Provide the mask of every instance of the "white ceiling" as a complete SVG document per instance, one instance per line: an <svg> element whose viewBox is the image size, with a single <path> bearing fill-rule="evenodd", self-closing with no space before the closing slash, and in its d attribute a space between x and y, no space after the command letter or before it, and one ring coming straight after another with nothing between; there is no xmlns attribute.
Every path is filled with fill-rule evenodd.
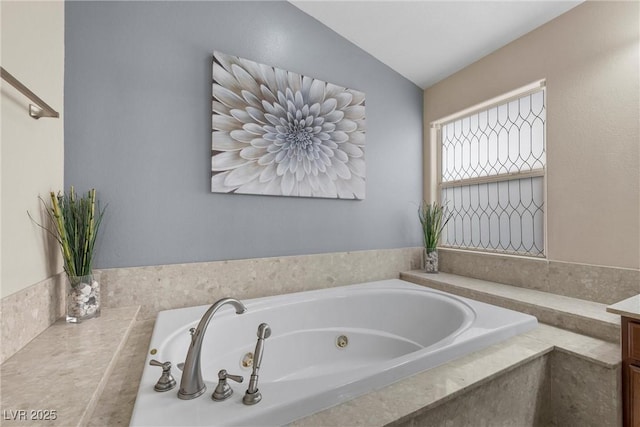
<svg viewBox="0 0 640 427"><path fill-rule="evenodd" d="M361 0L357 1L322 1L290 0L292 4L333 30L422 88L428 87L547 22L581 3L581 1L401 1L396 0L382 1Z"/></svg>

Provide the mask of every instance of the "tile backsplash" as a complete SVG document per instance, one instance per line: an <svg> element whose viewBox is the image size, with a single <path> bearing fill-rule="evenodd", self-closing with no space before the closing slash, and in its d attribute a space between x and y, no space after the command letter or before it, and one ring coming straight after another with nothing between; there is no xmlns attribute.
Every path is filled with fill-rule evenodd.
<svg viewBox="0 0 640 427"><path fill-rule="evenodd" d="M528 288L560 295L607 304L611 304L640 293L640 270L582 264L524 257L445 249L439 249L440 271L479 279Z"/></svg>
<svg viewBox="0 0 640 427"><path fill-rule="evenodd" d="M64 314L64 294L65 278L64 273L60 273L15 293L2 298L0 302L0 318L1 322L0 335L1 339L0 354L0 364L5 361L46 329Z"/></svg>
<svg viewBox="0 0 640 427"><path fill-rule="evenodd" d="M233 297L241 299L251 298L359 283L398 277L400 271L420 268L422 261L422 248L417 248L390 249L251 259L127 268L105 269L101 271L102 302L104 308L134 305L141 305L140 319L155 318L158 311L188 306L210 304L223 297Z"/></svg>
<svg viewBox="0 0 640 427"><path fill-rule="evenodd" d="M423 249L418 247L346 252L194 263L107 269L99 270L103 308L141 306L139 319L154 319L158 311L194 305L210 304L222 297L231 296L242 299L359 283L398 277L400 271L422 269ZM616 302L640 293L640 270L616 268L536 259L440 249L440 271L609 304ZM0 299L1 336L0 363L5 361L64 314L64 272Z"/></svg>

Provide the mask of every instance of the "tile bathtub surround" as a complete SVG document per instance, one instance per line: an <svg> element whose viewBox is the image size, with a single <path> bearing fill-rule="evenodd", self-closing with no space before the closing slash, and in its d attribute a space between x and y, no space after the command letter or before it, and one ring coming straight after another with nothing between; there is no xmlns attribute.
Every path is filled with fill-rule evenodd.
<svg viewBox="0 0 640 427"><path fill-rule="evenodd" d="M598 404L603 408L610 408L616 404L615 393L611 382L620 364L620 351L617 345L542 324L536 329L496 345L419 374L350 401L294 422L293 426L344 426L347 419L352 425L379 426L396 423L404 423L454 399L464 401L469 391L476 390L481 394L485 384L526 366L547 355L558 352L582 361L580 367L588 372L594 366L600 379L605 378L604 382L589 385L598 396L614 396L611 401ZM125 425L129 423L154 321L137 321L116 364L115 373L111 376L89 424L96 427L104 425ZM584 406L579 414L581 420L588 419L590 408ZM537 415L543 419L551 419L552 413L543 412ZM558 395L571 396L565 389L558 389ZM598 412L602 414L612 413L610 409ZM555 410L563 410L561 405L555 405ZM564 399L565 404L570 406L572 401ZM581 370L574 375L585 373ZM548 381L549 370L545 374ZM564 365L570 368L571 364Z"/></svg>
<svg viewBox="0 0 640 427"><path fill-rule="evenodd" d="M470 391L460 398L445 403L408 420L390 424L396 427L451 427L503 426L536 427L549 426L548 414L545 407L546 401L545 393L547 388L546 373L549 355L545 355L497 378L485 385Z"/></svg>
<svg viewBox="0 0 640 427"><path fill-rule="evenodd" d="M5 297L0 300L0 343L0 364L3 363L51 325L65 313L65 298L64 294L65 284L65 273L59 273L45 280Z"/></svg>
<svg viewBox="0 0 640 427"><path fill-rule="evenodd" d="M370 426L405 425L414 419L423 416L439 406L466 397L468 392L479 389L505 374L537 360L552 351L552 346L521 336L517 336L504 342L418 374L376 391L367 394L294 422L290 425L297 427L312 427L317 426L336 427L348 425L353 426Z"/></svg>
<svg viewBox="0 0 640 427"><path fill-rule="evenodd" d="M554 346L555 350L584 360L588 363L597 365L603 368L610 369L615 369L621 364L620 345L576 333L544 324L539 324L538 328L526 333L525 336Z"/></svg>
<svg viewBox="0 0 640 427"><path fill-rule="evenodd" d="M139 307L125 307L117 309L103 310L101 317L78 324L68 324L62 318L0 366L2 386L0 404L3 416L2 425L75 426L86 425L102 393L135 321Z"/></svg>
<svg viewBox="0 0 640 427"><path fill-rule="evenodd" d="M489 426L550 427L620 426L623 422L621 418L619 369L607 369L600 366L596 366L562 352L552 352L495 379L482 387L470 391L460 398L445 403L407 421L390 424L395 426L412 427L445 427L449 426L464 427Z"/></svg>
<svg viewBox="0 0 640 427"><path fill-rule="evenodd" d="M425 410L435 402L443 402L458 396L470 387L479 387L492 379L500 376L502 372L511 370L545 355L554 349L546 340L523 336L513 338L505 342L401 381L350 401L294 422L292 426L345 426L345 420L363 426L380 426L393 422L413 412ZM117 425L128 425L133 407L133 400L136 395L152 330L153 321L139 321L135 325L128 342L116 365L116 373L120 367L127 370L128 381L123 381L121 377L125 375L114 374L110 380L89 424L90 426ZM204 397L203 404L210 403L210 397ZM541 336L546 337L551 333L548 331Z"/></svg>
<svg viewBox="0 0 640 427"><path fill-rule="evenodd" d="M448 249L439 249L440 271L474 278L547 292L555 294L607 304L611 304L640 293L640 270L573 263L534 258Z"/></svg>
<svg viewBox="0 0 640 427"><path fill-rule="evenodd" d="M154 319L158 311L196 305L210 304L221 298L229 296L244 299L346 285L398 277L398 272L422 267L422 248L403 248L395 249L348 252L267 258L263 258L143 267L108 269L101 270L102 307L115 307L135 305L141 305L140 319Z"/></svg>
<svg viewBox="0 0 640 427"><path fill-rule="evenodd" d="M609 369L589 363L583 359L563 352L552 352L549 359L549 374L547 380L549 384L549 397L546 404L550 417L548 425L561 427L606 426L622 426L622 403L621 374L619 365L614 369Z"/></svg>
<svg viewBox="0 0 640 427"><path fill-rule="evenodd" d="M348 426L472 426L485 425L582 427L620 426L619 346L600 340L541 324L538 328L501 343L422 373L361 397L294 422L292 426L345 426L344 420L349 420ZM514 407L502 405L503 398L511 402ZM500 394L503 388L511 388L507 395ZM557 376L567 381L552 381ZM592 373L592 378L579 379ZM486 404L488 411L479 406ZM476 401L473 406L467 400ZM573 421L567 414L574 415Z"/></svg>

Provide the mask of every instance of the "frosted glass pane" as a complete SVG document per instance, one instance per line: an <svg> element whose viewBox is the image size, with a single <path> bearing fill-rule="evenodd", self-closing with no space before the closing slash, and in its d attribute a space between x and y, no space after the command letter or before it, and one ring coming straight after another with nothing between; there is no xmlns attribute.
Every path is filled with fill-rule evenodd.
<svg viewBox="0 0 640 427"><path fill-rule="evenodd" d="M544 254L544 221L543 190L544 178L536 177L446 188L442 190L441 201L451 216L442 236L442 245L452 247L482 249L500 252L539 256Z"/></svg>
<svg viewBox="0 0 640 427"><path fill-rule="evenodd" d="M442 168L442 182L448 182L515 172L524 172L543 168L546 164L544 140L546 113L544 89L512 101L483 110L444 125L441 130Z"/></svg>

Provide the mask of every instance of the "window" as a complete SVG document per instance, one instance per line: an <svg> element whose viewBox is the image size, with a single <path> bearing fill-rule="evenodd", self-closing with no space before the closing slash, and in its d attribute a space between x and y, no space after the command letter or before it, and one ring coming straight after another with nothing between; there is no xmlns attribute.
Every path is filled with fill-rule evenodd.
<svg viewBox="0 0 640 427"><path fill-rule="evenodd" d="M545 142L546 128L546 110L544 81L526 87L434 123L438 138L439 157L438 190L441 202L452 215L442 235L441 246L543 257L545 253L545 180L546 158Z"/></svg>

